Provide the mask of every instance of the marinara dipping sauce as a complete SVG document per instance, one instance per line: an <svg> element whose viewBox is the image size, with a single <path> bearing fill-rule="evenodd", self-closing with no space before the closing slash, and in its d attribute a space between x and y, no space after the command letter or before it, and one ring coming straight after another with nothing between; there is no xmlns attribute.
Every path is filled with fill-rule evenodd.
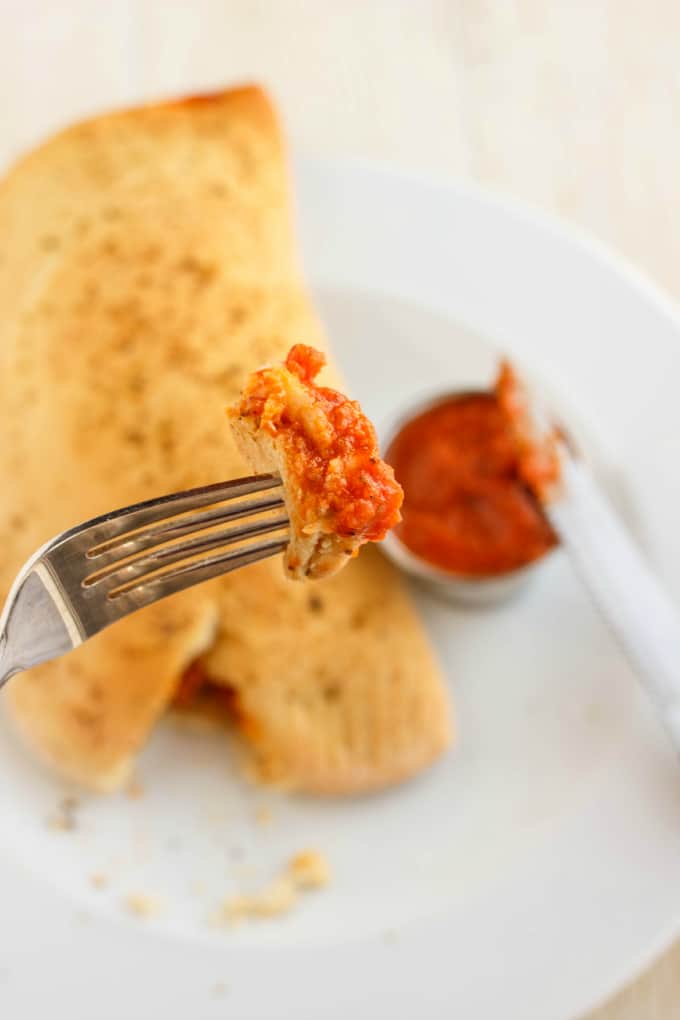
<svg viewBox="0 0 680 1020"><path fill-rule="evenodd" d="M510 419L494 391L469 391L443 399L407 422L392 441L386 456L405 492L401 522L394 531L399 539L412 553L440 569L470 578L486 578L514 571L539 559L557 544L557 539L537 499L520 475L520 452Z"/></svg>

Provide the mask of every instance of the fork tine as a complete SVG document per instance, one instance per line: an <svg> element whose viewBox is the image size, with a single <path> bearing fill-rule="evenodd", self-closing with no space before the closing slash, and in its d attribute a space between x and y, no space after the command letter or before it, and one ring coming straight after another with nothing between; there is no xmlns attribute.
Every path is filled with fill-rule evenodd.
<svg viewBox="0 0 680 1020"><path fill-rule="evenodd" d="M109 565L118 563L122 558L130 556L174 539L198 532L215 525L264 512L283 508L285 504L282 496L266 496L259 499L228 503L212 509L177 518L173 517L149 528L119 535L87 551L85 555L88 560L97 560L92 569L99 569Z"/></svg>
<svg viewBox="0 0 680 1020"><path fill-rule="evenodd" d="M96 556L127 540L128 533L175 518L180 514L216 503L234 500L263 491L281 488L281 478L276 475L258 475L226 482L217 483L136 504L123 510L114 511L92 521L82 533L90 540L89 556ZM130 534L130 539L137 537Z"/></svg>
<svg viewBox="0 0 680 1020"><path fill-rule="evenodd" d="M247 522L234 527L191 538L179 543L158 547L151 552L131 560L125 559L126 553L119 559L85 578L82 583L86 588L99 590L105 581L108 591L136 579L140 583L139 579L159 569L187 559L192 555L228 545L232 545L238 541L278 531L288 526L288 518L284 514Z"/></svg>
<svg viewBox="0 0 680 1020"><path fill-rule="evenodd" d="M283 551L288 543L288 539L284 538L244 547L181 566L145 581L132 581L119 587L108 594L107 600L115 605L118 613L122 615L194 585L253 563L263 560Z"/></svg>

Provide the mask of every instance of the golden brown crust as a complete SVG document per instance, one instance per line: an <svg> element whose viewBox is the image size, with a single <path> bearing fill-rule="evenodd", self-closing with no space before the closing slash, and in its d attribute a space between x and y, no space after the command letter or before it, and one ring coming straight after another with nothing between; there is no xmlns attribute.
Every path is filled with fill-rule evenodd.
<svg viewBox="0 0 680 1020"><path fill-rule="evenodd" d="M250 88L112 114L69 128L20 161L0 186L0 366L0 468L5 481L0 510L0 596L4 596L20 564L40 544L64 528L113 507L244 473L244 465L223 423L224 403L234 399L252 366L282 358L293 341L322 344L319 327L302 288L294 255L282 142L271 105L260 89ZM221 636L213 654L226 656L221 682L253 687L264 712L267 684L277 689L308 625L307 607L279 585L280 564L272 561L176 596L116 625L69 656L12 680L5 701L26 737L63 772L89 785L108 789L122 780L134 755L171 698L183 667L210 641L218 612ZM376 763L324 765L326 779L303 776L295 758L288 777L294 784L342 788L344 781L371 786L414 770L441 745L441 721L429 732L416 730L410 746L399 742ZM308 659L311 677L340 644L355 647L355 669L364 675L364 694L357 690L354 712L373 718L364 704L372 659L362 660L358 641L334 630ZM442 711L441 686L423 639L415 639L415 657L406 670L432 711ZM391 574L383 598L386 628L394 612L406 632L421 633ZM364 597L358 589L337 593L348 614ZM278 670L264 653L265 637L278 652ZM297 668L289 682L306 684ZM261 590L256 605L249 600L254 586ZM277 728L265 722L274 737L284 739Z"/></svg>
<svg viewBox="0 0 680 1020"><path fill-rule="evenodd" d="M63 659L33 669L8 686L11 709L21 732L38 753L67 776L103 791L119 788L128 778L136 755L146 741L152 724L165 710L175 690L178 676L193 657L203 651L213 640L217 622L214 604L201 597L192 605L182 605L176 600L143 610L121 625L114 626Z"/></svg>
<svg viewBox="0 0 680 1020"><path fill-rule="evenodd" d="M254 567L250 584L240 592L225 585L220 592L221 632L216 643L201 661L213 681L223 677L235 696L239 724L255 752L258 773L269 782L322 794L351 794L378 788L416 774L440 755L450 741L450 723L446 693L425 634L391 566L378 551L367 547L346 569L322 585L299 585L286 580L279 568L272 576L265 565Z"/></svg>

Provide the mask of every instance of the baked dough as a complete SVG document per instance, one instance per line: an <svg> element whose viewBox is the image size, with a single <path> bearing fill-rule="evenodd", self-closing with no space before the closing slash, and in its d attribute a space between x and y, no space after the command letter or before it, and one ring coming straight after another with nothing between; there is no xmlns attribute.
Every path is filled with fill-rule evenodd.
<svg viewBox="0 0 680 1020"><path fill-rule="evenodd" d="M302 284L294 248L283 143L272 105L260 88L249 87L106 115L69 128L21 160L0 184L0 466L4 480L0 511L0 596L4 597L23 561L54 534L95 515L162 494L244 475L248 470L224 423L224 405L235 400L252 366L282 360L294 342L324 348L324 338ZM214 684L225 689L257 774L298 789L342 793L380 786L415 773L438 756L450 738L446 694L425 635L394 570L367 552L318 590L285 581L278 560L263 562L169 598L122 620L68 655L13 678L0 699L29 743L61 773L98 790L121 786L152 729L172 703L184 671L198 659Z"/></svg>

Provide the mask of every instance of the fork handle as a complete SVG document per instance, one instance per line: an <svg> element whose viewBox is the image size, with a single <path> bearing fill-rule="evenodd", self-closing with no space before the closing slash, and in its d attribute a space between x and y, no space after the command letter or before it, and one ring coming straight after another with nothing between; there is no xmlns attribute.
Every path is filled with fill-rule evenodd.
<svg viewBox="0 0 680 1020"><path fill-rule="evenodd" d="M0 688L17 673L69 651L77 643L67 629L63 620L55 610L49 588L49 579L43 574L41 566L35 566L26 573L19 576L8 597L0 618Z"/></svg>
<svg viewBox="0 0 680 1020"><path fill-rule="evenodd" d="M9 642L6 634L4 632L0 634L0 688L17 673L21 671L21 667L15 660L9 647Z"/></svg>

